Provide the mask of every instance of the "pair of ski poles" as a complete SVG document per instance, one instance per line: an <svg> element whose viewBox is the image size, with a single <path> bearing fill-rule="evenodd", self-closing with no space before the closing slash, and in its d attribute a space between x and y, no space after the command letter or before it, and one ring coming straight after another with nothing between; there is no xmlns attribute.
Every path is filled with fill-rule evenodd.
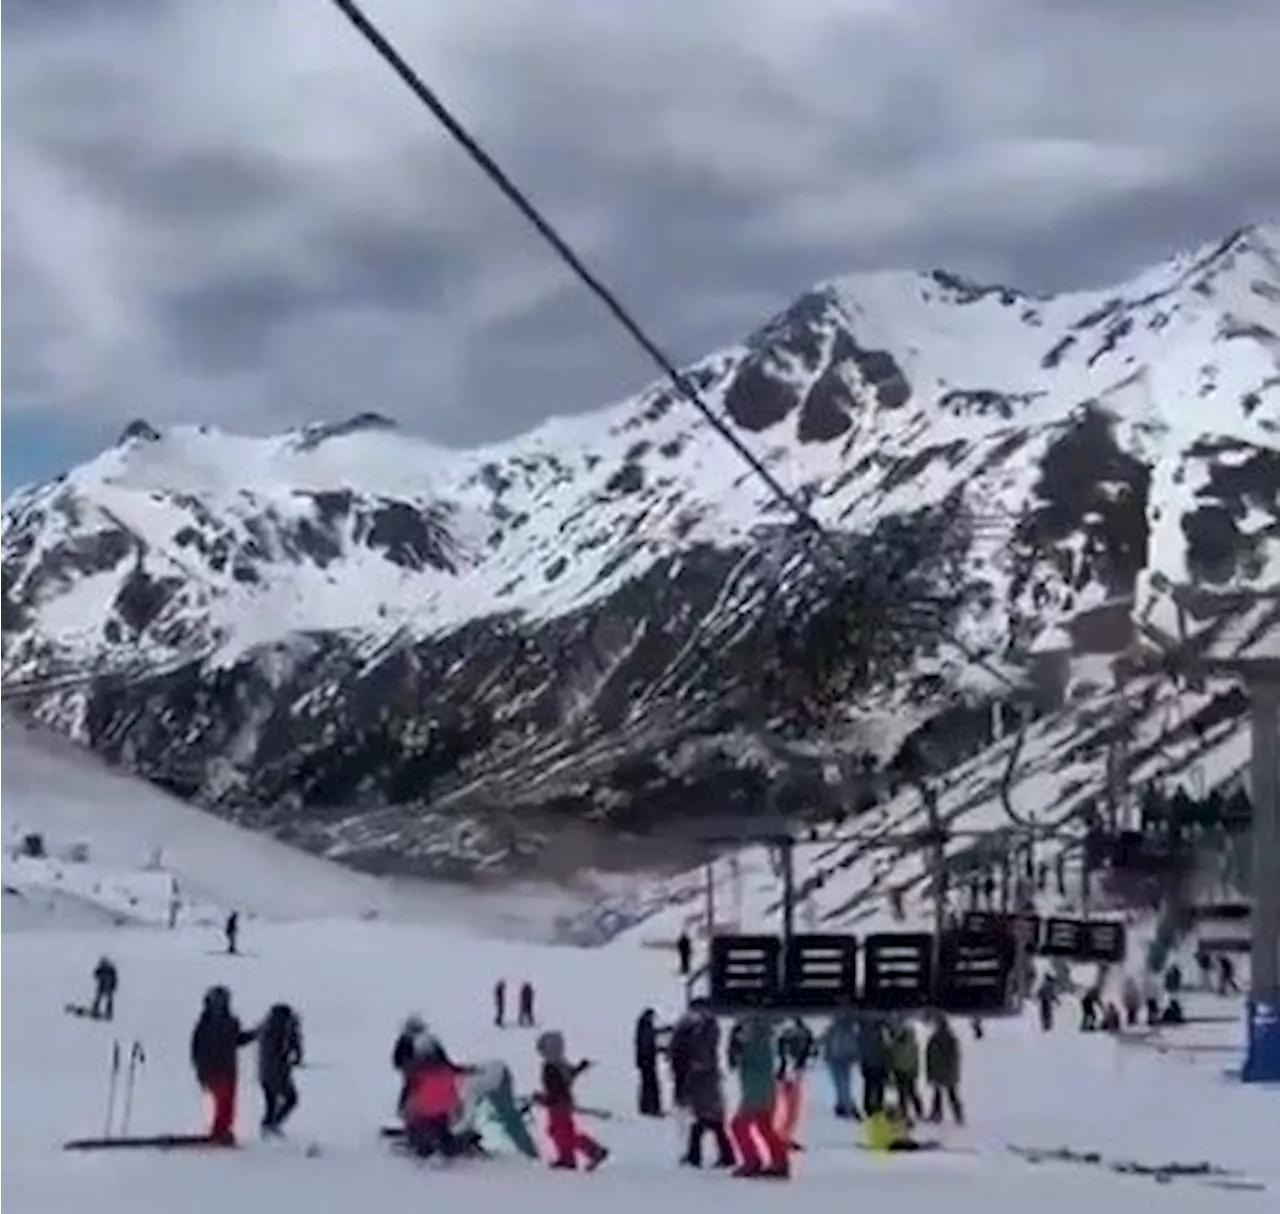
<svg viewBox="0 0 1280 1214"><path fill-rule="evenodd" d="M138 1072L146 1060L141 1042L135 1040L130 1047L126 1071L122 1112L118 1132L121 1137L127 1135L130 1126L135 1088ZM121 1042L115 1040L112 1047L104 1136L110 1139L113 1135L117 1098L122 1062Z"/></svg>

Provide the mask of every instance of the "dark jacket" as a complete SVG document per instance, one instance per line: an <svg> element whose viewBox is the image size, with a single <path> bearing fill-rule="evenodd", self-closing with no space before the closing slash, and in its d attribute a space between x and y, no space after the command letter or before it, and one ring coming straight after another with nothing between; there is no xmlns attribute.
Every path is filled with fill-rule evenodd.
<svg viewBox="0 0 1280 1214"><path fill-rule="evenodd" d="M272 1007L257 1033L258 1047L258 1069L260 1082L265 1086L274 1086L282 1084L302 1059L302 1041L300 1023L296 1014L288 1005L278 1004Z"/></svg>
<svg viewBox="0 0 1280 1214"><path fill-rule="evenodd" d="M888 1039L887 1027L882 1021L872 1020L864 1024L860 1037L860 1064L863 1072L887 1074L891 1069L892 1061L890 1043Z"/></svg>
<svg viewBox="0 0 1280 1214"><path fill-rule="evenodd" d="M571 1109L574 1103L573 1092L573 1084L589 1065L585 1060L572 1065L566 1061L545 1061L542 1068L542 1104L549 1109Z"/></svg>
<svg viewBox="0 0 1280 1214"><path fill-rule="evenodd" d="M698 1015L687 1020L687 1068L685 1086L685 1103L696 1119L716 1123L724 1118L724 1102L720 1063L720 1031L716 1019L709 1015Z"/></svg>
<svg viewBox="0 0 1280 1214"><path fill-rule="evenodd" d="M255 1039L255 1030L244 1030L240 1021L231 1011L228 1000L206 997L205 1007L193 1031L190 1046L190 1058L198 1080L204 1086L217 1079L235 1078L238 1072L237 1057L239 1048Z"/></svg>
<svg viewBox="0 0 1280 1214"><path fill-rule="evenodd" d="M118 971L112 962L106 958L102 958L93 972L93 977L98 989L107 994L114 993L118 985Z"/></svg>
<svg viewBox="0 0 1280 1214"><path fill-rule="evenodd" d="M957 1087L960 1080L960 1042L948 1024L941 1024L932 1032L927 1041L925 1051L925 1076L927 1083L944 1088Z"/></svg>
<svg viewBox="0 0 1280 1214"><path fill-rule="evenodd" d="M651 1009L646 1009L639 1018L636 1024L634 1042L635 1066L642 1071L651 1070L656 1067L658 1050L657 1035L657 1027L655 1021L655 1012Z"/></svg>

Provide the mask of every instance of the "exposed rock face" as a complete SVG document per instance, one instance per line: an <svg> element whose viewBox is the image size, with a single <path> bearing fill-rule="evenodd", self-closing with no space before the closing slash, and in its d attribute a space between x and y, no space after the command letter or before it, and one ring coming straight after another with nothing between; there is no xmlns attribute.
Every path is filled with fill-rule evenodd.
<svg viewBox="0 0 1280 1214"><path fill-rule="evenodd" d="M1256 588L1280 579L1280 263L1273 231L1253 230L1153 269L1113 290L1041 299L945 273L866 275L815 288L737 347L705 359L688 374L785 485L827 526L838 552L812 540L689 407L661 387L593 415L553 421L500 449L450 453L403 434L376 413L263 440L132 422L117 446L63 478L16 494L4 507L3 592L5 688L35 714L180 793L367 866L463 871L525 863L573 826L674 836L706 811L751 813L769 802L816 807L832 796L824 777L837 750L882 767L908 733L931 723L957 757L984 742L987 701L1026 681L1028 653L1059 624L1090 652L1109 652L1117 609L1162 579Z"/></svg>

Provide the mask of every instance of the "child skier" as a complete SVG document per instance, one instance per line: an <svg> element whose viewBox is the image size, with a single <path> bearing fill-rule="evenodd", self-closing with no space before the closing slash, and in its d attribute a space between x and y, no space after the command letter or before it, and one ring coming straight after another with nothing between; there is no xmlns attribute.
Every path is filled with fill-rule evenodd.
<svg viewBox="0 0 1280 1214"><path fill-rule="evenodd" d="M576 1170L578 1155L585 1156L587 1171L594 1171L608 1156L608 1150L578 1128L574 1116L573 1084L591 1064L587 1059L572 1064L567 1061L564 1037L559 1031L543 1032L536 1041L536 1049L542 1060L541 1089L535 1100L547 1110L547 1134L556 1152L551 1168Z"/></svg>
<svg viewBox="0 0 1280 1214"><path fill-rule="evenodd" d="M283 1124L299 1102L292 1071L302 1062L302 1043L300 1023L296 1012L288 1004L278 1003L273 1006L257 1031L259 1079L265 1108L260 1128L264 1136L281 1136Z"/></svg>
<svg viewBox="0 0 1280 1214"><path fill-rule="evenodd" d="M417 1049L408 1067L406 1096L403 1113L408 1144L414 1153L424 1158L435 1156L451 1158L460 1153L460 1143L451 1128L461 1106L460 1076L470 1069L455 1065L433 1037L423 1033L417 1040Z"/></svg>

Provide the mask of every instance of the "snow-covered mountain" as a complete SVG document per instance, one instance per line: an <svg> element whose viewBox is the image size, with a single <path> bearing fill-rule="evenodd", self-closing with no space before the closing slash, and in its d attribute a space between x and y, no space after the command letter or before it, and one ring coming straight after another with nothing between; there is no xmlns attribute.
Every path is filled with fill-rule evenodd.
<svg viewBox="0 0 1280 1214"><path fill-rule="evenodd" d="M36 715L175 790L364 865L430 867L465 853L467 866L503 863L554 838L583 861L599 860L597 835L565 844L567 820L641 829L700 811L756 807L769 772L785 766L796 803L820 804L832 749L882 761L928 720L956 759L989 741L989 702L1028 684L1029 657L1136 597L1145 613L1176 583L1260 589L1280 585L1280 227L1258 227L1177 257L1114 287L1042 298L940 272L857 275L815 288L736 347L709 356L687 372L717 412L836 538L840 559L812 540L694 409L662 385L596 413L552 420L512 442L459 453L430 445L374 414L263 439L135 423L98 459L6 502L2 540L5 689ZM814 668L843 691L838 703L814 694Z"/></svg>

